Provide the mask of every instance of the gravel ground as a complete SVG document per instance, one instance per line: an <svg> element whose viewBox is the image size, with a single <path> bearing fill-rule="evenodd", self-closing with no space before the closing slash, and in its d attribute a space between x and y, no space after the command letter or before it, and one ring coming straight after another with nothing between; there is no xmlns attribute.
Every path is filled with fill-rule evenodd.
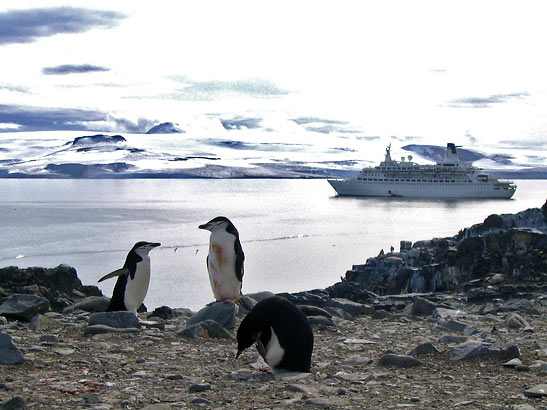
<svg viewBox="0 0 547 410"><path fill-rule="evenodd" d="M440 318L397 315L378 320L364 315L351 320L334 319L335 326L314 326L315 343L311 374L271 374L254 349L248 349L236 360L236 340L201 338L184 340L174 332L184 326L183 319L153 322L141 318L145 324L137 334L110 333L91 336L83 335L89 314L59 315L55 318L63 328L32 331L27 324L10 324L0 327L0 331L9 334L26 359L22 365L0 365L0 404L20 395L29 409L174 409L178 408L235 409L320 408L345 409L389 409L393 408L442 409L462 408L469 409L547 409L547 397L528 397L527 389L547 382L547 372L541 361L547 361L547 329L544 313L533 315L520 312L534 330L513 329L506 325L505 314L493 315L471 314L461 320L482 333L496 338L501 346L513 343L520 349L522 366L503 367L506 358L491 356L455 361L450 358L454 344L442 343L438 340L448 332L438 327ZM415 347L430 341L440 352L418 356L418 366L405 368L379 365L379 359L386 352L408 355Z"/></svg>

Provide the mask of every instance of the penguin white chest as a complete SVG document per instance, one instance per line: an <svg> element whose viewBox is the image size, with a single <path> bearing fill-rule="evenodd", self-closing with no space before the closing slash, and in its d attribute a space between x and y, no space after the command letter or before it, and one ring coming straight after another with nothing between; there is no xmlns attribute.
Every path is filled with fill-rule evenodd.
<svg viewBox="0 0 547 410"><path fill-rule="evenodd" d="M128 311L136 311L143 302L148 290L150 278L150 260L147 254L146 256L141 256L143 260L136 264L136 270L133 280L130 275L127 280L126 288L124 296L124 303Z"/></svg>
<svg viewBox="0 0 547 410"><path fill-rule="evenodd" d="M213 293L216 300L233 299L239 298L241 291L241 283L237 278L235 268L236 259L235 248L235 237L225 231L216 231L211 234L210 239L208 261L208 267L209 277Z"/></svg>
<svg viewBox="0 0 547 410"><path fill-rule="evenodd" d="M272 327L271 330L271 337L269 341L265 347L266 353L265 360L268 365L273 368L279 364L283 358L285 352L283 348L282 348L280 344L277 336Z"/></svg>

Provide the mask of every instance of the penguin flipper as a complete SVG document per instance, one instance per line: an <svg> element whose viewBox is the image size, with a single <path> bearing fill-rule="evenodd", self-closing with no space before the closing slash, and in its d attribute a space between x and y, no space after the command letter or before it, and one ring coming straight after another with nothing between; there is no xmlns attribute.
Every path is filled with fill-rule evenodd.
<svg viewBox="0 0 547 410"><path fill-rule="evenodd" d="M122 269L118 269L104 276L97 281L99 282L104 281L104 280L112 278L117 276L121 276L127 274L129 274L129 270L126 268L120 268Z"/></svg>

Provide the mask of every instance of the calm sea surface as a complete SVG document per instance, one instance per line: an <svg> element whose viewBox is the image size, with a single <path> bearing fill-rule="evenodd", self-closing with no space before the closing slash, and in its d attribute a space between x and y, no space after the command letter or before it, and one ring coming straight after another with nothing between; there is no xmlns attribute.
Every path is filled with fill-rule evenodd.
<svg viewBox="0 0 547 410"><path fill-rule="evenodd" d="M326 180L150 180L0 180L0 266L30 266L53 267L61 263L76 267L83 284L95 284L100 277L122 266L129 249L139 240L157 241L163 244L151 252L152 279L145 303L150 310L161 305L198 309L213 300L206 269L209 232L197 229L198 225L220 215L228 216L238 229L246 256L243 292L248 293L264 290L290 292L326 287L338 281L352 265L365 263L366 259L394 246L398 251L400 239L413 241L455 235L460 229L482 221L491 213L514 213L532 207L542 207L547 197L547 180L516 180L518 187L513 200L413 200L397 198L338 198ZM114 278L99 285L105 295L110 296L115 282Z"/></svg>

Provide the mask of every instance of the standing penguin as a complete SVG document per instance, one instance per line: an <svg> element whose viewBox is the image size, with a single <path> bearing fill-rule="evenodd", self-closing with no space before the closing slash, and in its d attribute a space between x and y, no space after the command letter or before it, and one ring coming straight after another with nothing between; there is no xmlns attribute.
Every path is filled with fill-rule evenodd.
<svg viewBox="0 0 547 410"><path fill-rule="evenodd" d="M239 235L238 231L230 220L222 215L211 220L207 223L199 226L199 229L207 230L211 232L209 244L209 252L207 258L207 266L211 287L216 301L220 301L224 300L234 302L238 301L242 296L242 281L244 273L244 253L239 239Z"/></svg>
<svg viewBox="0 0 547 410"><path fill-rule="evenodd" d="M274 296L257 303L241 323L237 332L238 351L236 358L248 347L257 341L257 350L271 368L277 370L305 372L310 372L314 339L311 326L306 316L298 307L288 300L279 296Z"/></svg>
<svg viewBox="0 0 547 410"><path fill-rule="evenodd" d="M130 311L135 313L144 300L148 290L150 278L150 259L148 254L152 249L161 245L160 243L153 243L141 241L135 244L128 254L125 262L122 268L114 271L101 278L98 282L117 276L118 278L114 288L112 297L107 311Z"/></svg>

